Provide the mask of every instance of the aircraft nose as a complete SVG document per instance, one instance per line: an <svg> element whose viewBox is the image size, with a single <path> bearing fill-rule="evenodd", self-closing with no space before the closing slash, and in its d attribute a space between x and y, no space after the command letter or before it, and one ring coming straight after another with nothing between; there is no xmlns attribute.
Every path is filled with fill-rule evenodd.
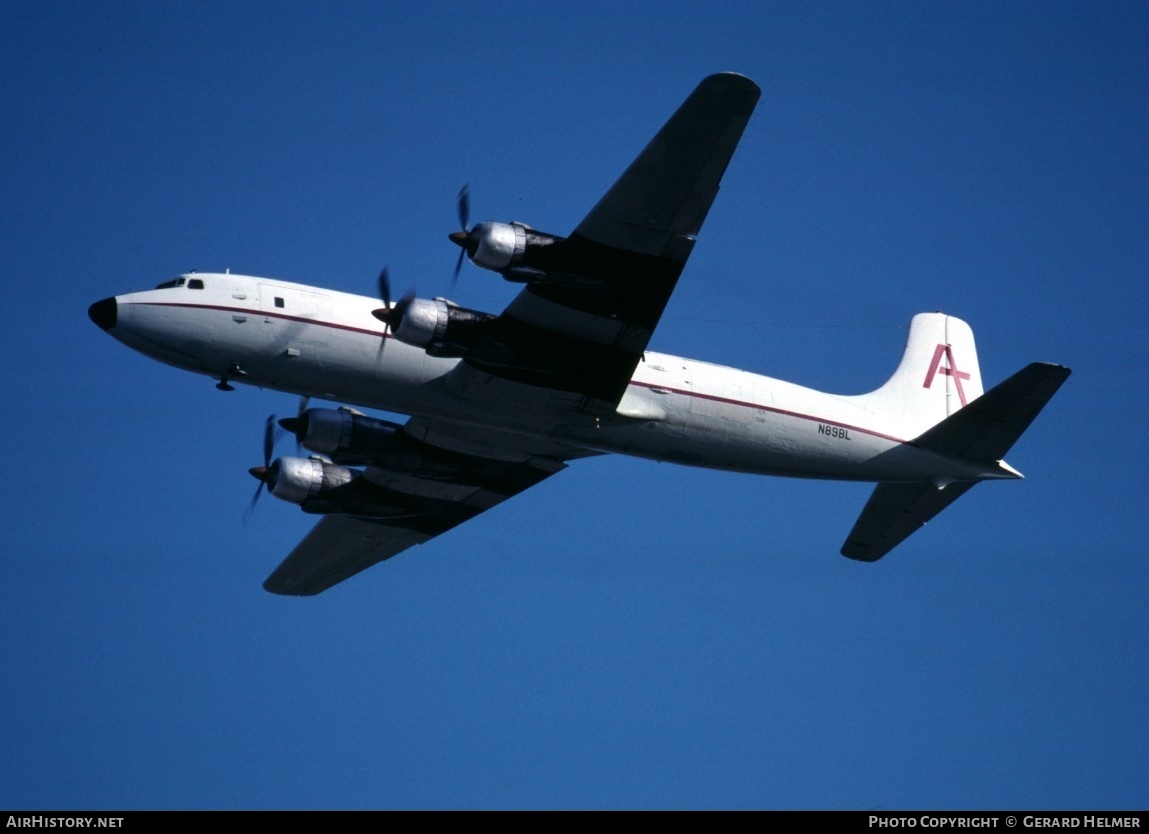
<svg viewBox="0 0 1149 834"><path fill-rule="evenodd" d="M117 301L113 296L96 302L89 307L88 313L91 320L103 330L108 331L116 325L117 321Z"/></svg>

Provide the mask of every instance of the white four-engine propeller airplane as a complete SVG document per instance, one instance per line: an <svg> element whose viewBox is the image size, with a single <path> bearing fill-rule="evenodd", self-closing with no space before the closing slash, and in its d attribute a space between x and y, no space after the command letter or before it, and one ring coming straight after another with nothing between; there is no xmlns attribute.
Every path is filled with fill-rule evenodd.
<svg viewBox="0 0 1149 834"><path fill-rule="evenodd" d="M887 383L869 394L842 397L751 373L647 350L648 342L686 262L761 90L740 74L719 74L704 79L613 186L568 237L539 232L522 223L480 223L467 230L468 196L458 199L463 229L450 235L472 262L525 286L500 315L467 309L441 298L391 300L386 271L379 277L382 301L278 280L227 274L188 273L151 290L99 300L88 311L94 322L126 345L165 363L213 377L225 391L235 382L412 415L403 426L350 409L306 408L280 423L316 456L270 459L273 425L268 423L264 465L251 471L273 495L324 517L264 583L267 590L280 594L314 595L380 561L435 537L563 469L570 460L609 452L748 473L878 482L842 549L843 555L868 562L882 556L981 480L1021 478L1002 458L1071 372L1063 366L1034 362L984 394L972 332L966 322L938 312L914 316L901 362Z"/></svg>

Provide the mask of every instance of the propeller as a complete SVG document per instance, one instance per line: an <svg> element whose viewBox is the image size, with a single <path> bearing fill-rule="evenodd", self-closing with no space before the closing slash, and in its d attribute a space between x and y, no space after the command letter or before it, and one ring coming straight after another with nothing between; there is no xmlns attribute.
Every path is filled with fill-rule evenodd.
<svg viewBox="0 0 1149 834"><path fill-rule="evenodd" d="M296 415L295 417L283 418L278 421L278 425L294 435L296 439L296 451L299 455L302 438L306 435L308 427L306 413L309 403L310 397L304 394L300 399Z"/></svg>
<svg viewBox="0 0 1149 834"><path fill-rule="evenodd" d="M275 414L270 414L266 421L263 444L263 466L248 469L251 475L260 481L251 503L244 517L245 525L250 518L261 495L265 485L269 485L274 481L275 473L271 461L275 437Z"/></svg>
<svg viewBox="0 0 1149 834"><path fill-rule="evenodd" d="M464 184L457 197L457 208L461 231L451 233L448 238L462 249L456 263L451 283L452 292L457 283L464 259L467 254L473 255L479 244L468 230L470 206L469 191L469 184Z"/></svg>
<svg viewBox="0 0 1149 834"><path fill-rule="evenodd" d="M413 289L392 305L391 300L391 290L389 276L389 269L385 266L380 273L378 281L379 296L384 305L382 308L372 311L373 316L385 324L384 339L388 332L393 333L401 324L410 302L416 297ZM382 352L382 340L379 347Z"/></svg>
<svg viewBox="0 0 1149 834"><path fill-rule="evenodd" d="M379 274L377 292L383 304L382 308L372 311L372 315L386 325L384 336L389 332L393 331L398 322L395 318L395 309L391 303L391 292L389 276L389 267L384 266Z"/></svg>
<svg viewBox="0 0 1149 834"><path fill-rule="evenodd" d="M413 289L392 306L391 301L391 291L389 277L389 268L385 266L380 272L378 282L378 294L384 306L379 309L372 311L372 315L387 326L386 332L393 332L400 325L407 306L414 295Z"/></svg>

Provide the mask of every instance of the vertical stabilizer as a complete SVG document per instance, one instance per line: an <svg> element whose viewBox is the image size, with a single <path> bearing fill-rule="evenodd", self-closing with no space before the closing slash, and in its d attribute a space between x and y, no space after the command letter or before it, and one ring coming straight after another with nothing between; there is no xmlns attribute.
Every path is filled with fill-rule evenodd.
<svg viewBox="0 0 1149 834"><path fill-rule="evenodd" d="M882 416L884 425L896 436L915 437L982 395L983 387L973 334L968 324L957 318L940 313L922 313L914 316L902 358L894 374L880 389L857 398L867 409Z"/></svg>

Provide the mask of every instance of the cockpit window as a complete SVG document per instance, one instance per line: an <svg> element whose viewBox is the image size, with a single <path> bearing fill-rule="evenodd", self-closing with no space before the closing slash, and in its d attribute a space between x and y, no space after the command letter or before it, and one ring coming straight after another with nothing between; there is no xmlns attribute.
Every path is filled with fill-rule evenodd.
<svg viewBox="0 0 1149 834"><path fill-rule="evenodd" d="M182 287L186 286L189 289L196 289L200 290L204 289L204 283L202 279L196 278L179 277L174 279L158 284L155 289L164 289Z"/></svg>

